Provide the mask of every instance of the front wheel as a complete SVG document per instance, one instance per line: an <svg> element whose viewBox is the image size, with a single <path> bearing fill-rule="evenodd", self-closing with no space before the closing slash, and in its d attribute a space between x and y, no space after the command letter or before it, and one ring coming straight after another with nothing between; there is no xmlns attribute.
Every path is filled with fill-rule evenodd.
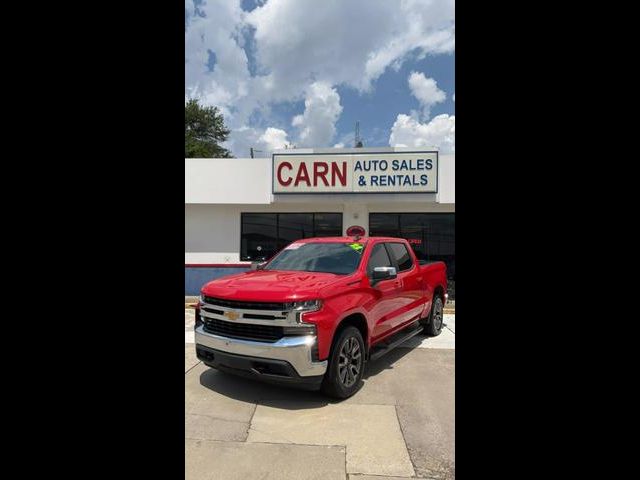
<svg viewBox="0 0 640 480"><path fill-rule="evenodd" d="M440 296L436 296L433 300L431 311L429 316L428 321L424 326L426 334L430 336L437 336L441 333L443 325L443 302Z"/></svg>
<svg viewBox="0 0 640 480"><path fill-rule="evenodd" d="M361 387L361 382L364 371L364 355L365 351L364 344L360 331L356 327L348 326L342 330L338 334L333 346L327 371L321 387L323 393L332 397L343 399L352 396Z"/></svg>

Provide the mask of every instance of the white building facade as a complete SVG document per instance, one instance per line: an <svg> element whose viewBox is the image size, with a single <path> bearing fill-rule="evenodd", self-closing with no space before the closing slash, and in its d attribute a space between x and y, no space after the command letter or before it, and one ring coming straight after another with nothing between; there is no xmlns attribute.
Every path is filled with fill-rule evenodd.
<svg viewBox="0 0 640 480"><path fill-rule="evenodd" d="M451 295L455 298L455 155L441 155L434 149L386 148L356 148L352 149L302 149L277 151L269 158L185 159L185 295L197 295L202 285L211 279L248 270L252 261L267 259L295 239L316 236L345 236L350 227L361 226L368 236L394 236L408 239L420 259L445 261L448 267Z"/></svg>

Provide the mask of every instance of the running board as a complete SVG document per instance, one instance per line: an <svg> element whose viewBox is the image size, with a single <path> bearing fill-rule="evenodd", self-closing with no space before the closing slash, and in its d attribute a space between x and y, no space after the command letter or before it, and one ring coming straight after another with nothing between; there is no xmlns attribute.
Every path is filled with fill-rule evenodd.
<svg viewBox="0 0 640 480"><path fill-rule="evenodd" d="M371 351L369 357L369 361L373 361L387 353L414 336L423 331L423 326L416 322L414 327L409 327L408 329L399 331L381 344L374 346Z"/></svg>

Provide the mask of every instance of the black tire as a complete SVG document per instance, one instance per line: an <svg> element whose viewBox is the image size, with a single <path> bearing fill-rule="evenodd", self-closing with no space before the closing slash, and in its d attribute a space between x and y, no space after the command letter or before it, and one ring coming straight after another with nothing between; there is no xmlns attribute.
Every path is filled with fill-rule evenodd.
<svg viewBox="0 0 640 480"><path fill-rule="evenodd" d="M361 386L365 365L365 348L363 339L359 330L352 326L348 326L338 332L333 343L327 370L321 386L322 393L332 397L342 399L348 398L357 392Z"/></svg>
<svg viewBox="0 0 640 480"><path fill-rule="evenodd" d="M443 319L443 302L441 297L436 296L433 301L432 307L427 321L424 325L424 330L427 335L432 337L437 336L441 333L444 324Z"/></svg>

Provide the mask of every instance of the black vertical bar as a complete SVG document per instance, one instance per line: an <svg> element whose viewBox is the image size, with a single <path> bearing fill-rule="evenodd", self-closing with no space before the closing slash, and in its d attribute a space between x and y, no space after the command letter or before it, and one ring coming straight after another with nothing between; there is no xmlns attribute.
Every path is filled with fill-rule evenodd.
<svg viewBox="0 0 640 480"><path fill-rule="evenodd" d="M280 214L278 213L274 215L276 215L276 252L274 252L274 254L279 252L280 239L280 235L279 222Z"/></svg>

